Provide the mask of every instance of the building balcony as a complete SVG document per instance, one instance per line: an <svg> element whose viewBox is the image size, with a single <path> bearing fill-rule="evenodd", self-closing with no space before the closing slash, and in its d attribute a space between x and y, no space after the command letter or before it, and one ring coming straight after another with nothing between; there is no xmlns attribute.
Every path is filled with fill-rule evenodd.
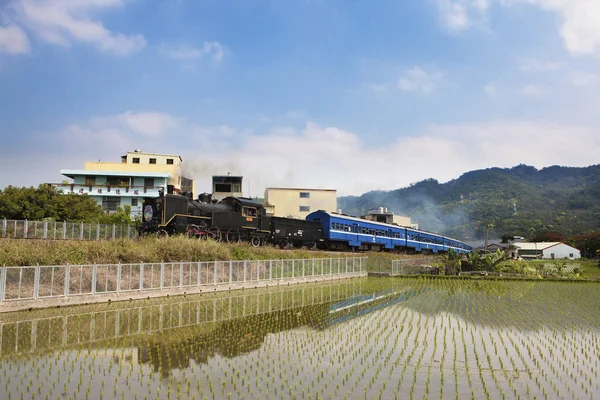
<svg viewBox="0 0 600 400"><path fill-rule="evenodd" d="M62 190L66 194L70 193L81 194L87 194L91 196L105 196L142 197L159 197L159 193L162 189L166 194L166 188L163 186L122 186L100 185L70 184L50 184L58 190Z"/></svg>

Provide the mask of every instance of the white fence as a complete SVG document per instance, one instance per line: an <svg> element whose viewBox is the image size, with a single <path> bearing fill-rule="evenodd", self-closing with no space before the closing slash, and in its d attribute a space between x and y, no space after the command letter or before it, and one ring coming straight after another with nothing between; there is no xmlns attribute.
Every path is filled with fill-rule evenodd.
<svg viewBox="0 0 600 400"><path fill-rule="evenodd" d="M242 284L251 282L280 281L325 277L366 275L367 257L350 257L346 258L297 259L193 262L122 264L107 264L44 266L2 267L0 271L0 303L23 300L35 300L64 297L85 296L114 293L138 292L220 285Z"/></svg>
<svg viewBox="0 0 600 400"><path fill-rule="evenodd" d="M134 239L138 237L138 233L134 226L128 225L105 224L91 223L76 223L44 221L12 220L0 219L0 238L24 239L81 240L104 240L127 239Z"/></svg>

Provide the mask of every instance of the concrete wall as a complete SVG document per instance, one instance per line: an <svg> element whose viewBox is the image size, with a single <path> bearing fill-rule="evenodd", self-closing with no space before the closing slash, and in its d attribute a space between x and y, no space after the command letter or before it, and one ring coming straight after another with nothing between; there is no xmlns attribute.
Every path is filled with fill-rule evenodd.
<svg viewBox="0 0 600 400"><path fill-rule="evenodd" d="M335 212L337 208L337 195L335 190L307 189L268 188L267 188L265 191L265 203L273 207L273 215L283 217L291 217L301 219L305 219L307 215L315 211L322 210L329 212ZM301 197L301 193L308 193L308 197ZM300 207L308 207L307 211L301 211Z"/></svg>

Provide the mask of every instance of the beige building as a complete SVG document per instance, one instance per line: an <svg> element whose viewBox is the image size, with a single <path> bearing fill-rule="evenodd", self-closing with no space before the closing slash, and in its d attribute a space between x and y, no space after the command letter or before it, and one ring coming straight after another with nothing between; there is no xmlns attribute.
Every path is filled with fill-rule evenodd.
<svg viewBox="0 0 600 400"><path fill-rule="evenodd" d="M307 215L315 211L322 210L329 212L335 212L337 208L337 192L333 189L315 189L293 188L266 188L265 193L264 202L266 211L270 215L282 217L288 217L301 219L305 219Z"/></svg>
<svg viewBox="0 0 600 400"><path fill-rule="evenodd" d="M411 218L406 216L396 215L385 207L380 207L377 209L368 211L367 214L363 218L365 219L383 223L394 224L401 226L415 228L413 229L418 229L418 225L411 222Z"/></svg>
<svg viewBox="0 0 600 400"><path fill-rule="evenodd" d="M220 176L216 175L212 177L212 199L221 200L227 197L243 197L242 186L243 176L233 176L229 173L228 175Z"/></svg>
<svg viewBox="0 0 600 400"><path fill-rule="evenodd" d="M165 173L169 174L169 178L168 185L172 187L174 193L189 191L195 196L195 186L193 180L183 176L182 165L183 160L180 156L167 154L149 153L143 152L139 150L127 153L121 157L121 162L86 162L83 170L123 173L133 172L134 173Z"/></svg>

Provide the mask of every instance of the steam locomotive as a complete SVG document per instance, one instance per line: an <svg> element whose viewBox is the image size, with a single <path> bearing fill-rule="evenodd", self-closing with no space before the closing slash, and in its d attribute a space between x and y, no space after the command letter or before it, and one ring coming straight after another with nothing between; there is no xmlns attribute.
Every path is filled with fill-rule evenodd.
<svg viewBox="0 0 600 400"><path fill-rule="evenodd" d="M263 205L243 197L228 197L218 202L212 199L211 195L206 193L199 195L197 200L193 199L191 193L187 192L182 195L160 193L158 198L144 199L143 216L143 221L139 230L140 236L155 234L159 237L181 234L187 235L192 238L205 239L211 238L217 241L225 241L231 243L245 241L256 247L266 244L275 244L283 248L290 245L296 247L306 246L313 247L324 240L320 224L316 222L287 218L267 216Z"/></svg>
<svg viewBox="0 0 600 400"><path fill-rule="evenodd" d="M320 249L339 250L375 250L404 251L414 253L437 253L452 250L459 253L468 253L472 251L472 247L460 241L437 234L375 221L322 211L316 211L308 215L306 220L268 216L263 205L243 197L227 197L220 201L213 200L210 194L201 194L196 201L188 191L182 195L160 193L158 198L144 199L143 222L139 231L140 237L151 234L159 237L180 234L199 239L212 239L231 243L245 241L256 247L266 244L278 245L282 248L289 247L316 247Z"/></svg>

